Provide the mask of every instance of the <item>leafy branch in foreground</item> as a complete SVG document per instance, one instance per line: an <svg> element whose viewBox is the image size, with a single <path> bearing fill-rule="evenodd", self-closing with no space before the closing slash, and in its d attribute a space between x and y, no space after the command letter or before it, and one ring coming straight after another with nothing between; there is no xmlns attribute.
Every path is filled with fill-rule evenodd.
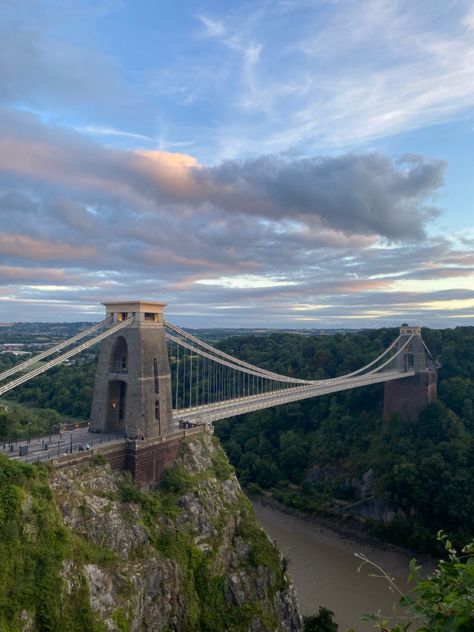
<svg viewBox="0 0 474 632"><path fill-rule="evenodd" d="M359 569L367 563L378 571L371 576L386 578L391 590L400 595L400 604L404 611L404 615L389 619L378 613L363 616L364 620L373 622L375 628L382 632L404 632L411 630L418 632L474 632L474 540L466 545L459 555L446 534L441 531L438 534L438 540L443 543L447 554L447 559L441 560L433 573L425 579L420 579L421 568L413 559L410 564L409 583L416 583L413 589L414 597L408 596L401 591L393 579L379 566L362 554L355 554L362 561Z"/></svg>

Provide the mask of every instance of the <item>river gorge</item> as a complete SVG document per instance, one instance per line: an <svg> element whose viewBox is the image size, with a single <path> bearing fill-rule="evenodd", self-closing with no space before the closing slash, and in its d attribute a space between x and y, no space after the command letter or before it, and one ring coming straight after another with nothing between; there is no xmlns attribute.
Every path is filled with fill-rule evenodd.
<svg viewBox="0 0 474 632"><path fill-rule="evenodd" d="M253 503L258 520L268 535L276 541L282 553L289 561L289 572L297 591L300 607L303 615L316 614L320 605L333 610L340 632L344 632L351 627L357 632L364 632L373 628L372 623L361 621L362 614L381 610L386 616L393 616L393 608L400 597L391 592L385 579L370 576L377 573L376 568L366 565L359 569L361 561L353 554L361 553L380 566L393 578L400 589L406 592L406 582L410 557L399 552L360 542L356 539L344 537L330 529L257 502Z"/></svg>

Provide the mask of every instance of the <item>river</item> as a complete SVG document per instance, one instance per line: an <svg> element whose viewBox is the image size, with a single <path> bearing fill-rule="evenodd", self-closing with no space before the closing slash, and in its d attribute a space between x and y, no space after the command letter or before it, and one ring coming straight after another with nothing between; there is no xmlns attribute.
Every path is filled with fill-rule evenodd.
<svg viewBox="0 0 474 632"><path fill-rule="evenodd" d="M365 566L358 571L361 562L354 556L355 552L362 553L385 570L395 581L400 588L405 591L410 557L390 550L386 550L343 537L334 531L259 503L253 502L254 507L258 520L268 535L276 541L281 551L289 560L289 572L297 591L302 615L316 614L319 606L324 606L333 611L340 632L344 632L351 627L358 632L373 630L373 624L359 620L362 614L381 610L385 615L393 616L393 607L399 597L391 592L385 579L369 576L377 572L373 567Z"/></svg>

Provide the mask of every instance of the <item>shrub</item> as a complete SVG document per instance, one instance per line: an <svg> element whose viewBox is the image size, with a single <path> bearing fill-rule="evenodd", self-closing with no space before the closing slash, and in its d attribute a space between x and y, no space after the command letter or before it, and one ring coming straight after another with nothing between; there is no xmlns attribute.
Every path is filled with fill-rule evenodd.
<svg viewBox="0 0 474 632"><path fill-rule="evenodd" d="M474 539L462 549L462 555L458 555L451 542L443 532L438 532L438 540L443 543L448 558L440 561L436 570L426 579L419 579L421 569L413 559L410 565L409 582L416 582L413 590L415 598L404 595L385 571L363 556L358 554L363 564L368 563L372 565L387 579L391 588L401 594L400 605L406 609L406 615L400 623L395 617L393 628L390 621L379 614L365 615L363 619L374 622L374 627L383 632L404 632L411 630L418 632L474 632Z"/></svg>
<svg viewBox="0 0 474 632"><path fill-rule="evenodd" d="M304 632L337 632L338 626L333 619L334 613L328 609L323 607L319 607L319 611L317 615L313 615L304 617Z"/></svg>

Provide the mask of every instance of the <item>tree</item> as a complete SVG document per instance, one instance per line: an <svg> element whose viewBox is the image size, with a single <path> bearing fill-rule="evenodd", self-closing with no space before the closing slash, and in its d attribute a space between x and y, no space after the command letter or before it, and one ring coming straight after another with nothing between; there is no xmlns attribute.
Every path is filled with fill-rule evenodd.
<svg viewBox="0 0 474 632"><path fill-rule="evenodd" d="M280 434L280 450L278 455L280 468L292 482L300 482L303 476L304 470L308 462L308 444L299 435L292 431L288 431Z"/></svg>
<svg viewBox="0 0 474 632"><path fill-rule="evenodd" d="M319 611L317 615L315 615L304 617L304 632L337 632L338 626L333 619L334 613L328 609L323 607L319 607Z"/></svg>

